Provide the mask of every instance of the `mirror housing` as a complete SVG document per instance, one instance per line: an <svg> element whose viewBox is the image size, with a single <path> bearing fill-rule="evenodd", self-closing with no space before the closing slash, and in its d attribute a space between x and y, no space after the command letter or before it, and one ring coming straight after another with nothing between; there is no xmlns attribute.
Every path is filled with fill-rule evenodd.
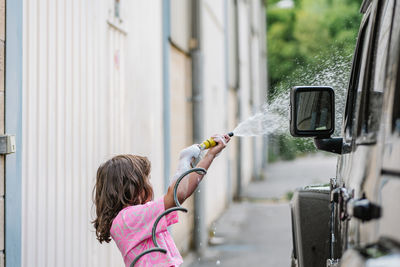
<svg viewBox="0 0 400 267"><path fill-rule="evenodd" d="M299 137L305 137L328 138L333 134L335 122L334 115L334 92L331 87L321 86L296 86L291 89L290 98L290 132L292 136Z"/></svg>

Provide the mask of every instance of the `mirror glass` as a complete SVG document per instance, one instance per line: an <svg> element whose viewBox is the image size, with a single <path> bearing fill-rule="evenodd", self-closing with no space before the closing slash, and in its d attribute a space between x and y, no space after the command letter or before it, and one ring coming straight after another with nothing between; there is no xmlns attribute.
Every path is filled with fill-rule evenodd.
<svg viewBox="0 0 400 267"><path fill-rule="evenodd" d="M297 92L296 97L297 109L296 107L297 123L296 127L300 131L326 131L332 129L332 103L331 94L327 91L300 91L302 92Z"/></svg>

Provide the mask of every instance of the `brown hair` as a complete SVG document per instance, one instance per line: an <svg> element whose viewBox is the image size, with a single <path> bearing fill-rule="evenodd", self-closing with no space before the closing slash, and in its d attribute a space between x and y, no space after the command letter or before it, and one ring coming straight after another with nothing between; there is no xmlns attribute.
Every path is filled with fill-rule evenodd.
<svg viewBox="0 0 400 267"><path fill-rule="evenodd" d="M113 220L124 207L131 205L143 204L154 197L152 187L149 181L149 176L151 165L149 160L145 157L134 155L118 155L107 161L98 168L96 178L96 183L93 192L94 203L96 207L96 213L97 217L93 222L96 232L96 236L100 243L105 242L110 242L110 230Z"/></svg>

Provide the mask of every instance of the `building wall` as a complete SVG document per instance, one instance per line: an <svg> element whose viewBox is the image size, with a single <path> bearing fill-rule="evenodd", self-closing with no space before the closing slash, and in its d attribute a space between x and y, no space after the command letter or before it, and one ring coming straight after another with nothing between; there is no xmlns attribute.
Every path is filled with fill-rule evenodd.
<svg viewBox="0 0 400 267"><path fill-rule="evenodd" d="M191 59L187 54L175 47L171 46L170 51L170 75L171 109L171 177L173 177L177 169L179 156L179 152L186 147L193 144L192 131L193 127L192 123L191 80ZM171 227L174 239L179 250L184 253L190 249L194 220L194 212L193 197L191 197L182 205L189 210L187 213L179 212L179 223Z"/></svg>
<svg viewBox="0 0 400 267"><path fill-rule="evenodd" d="M100 245L96 240L91 221L95 218L91 195L98 165L116 154L130 153L148 156L152 163L151 181L157 198L164 194L163 93L163 41L162 1L137 0L120 0L121 18L114 17L114 0L62 0L58 1L24 0L23 17L23 108L22 257L22 266L122 266L122 258L114 243ZM263 91L261 52L262 28L255 18L255 13L262 8L261 1L202 0L202 43L204 90L204 139L214 134L228 132L254 112L256 106L262 103ZM190 6L189 1L171 0L171 36L169 45L170 111L170 177L174 175L180 150L193 143L192 121L190 37ZM233 138L232 143L215 161L204 181L206 223L210 227L231 200L237 185L237 165L242 164L243 187L261 171L259 167L262 163L260 139L244 138L242 142L242 162L237 161L237 138ZM180 213L180 223L171 228L176 243L183 255L190 249L193 233L193 197L183 204L190 210L187 214ZM238 18L234 17L233 3L238 2ZM0 112L2 98L4 91L0 89ZM234 43L237 31L239 43ZM0 174L3 165L0 157Z"/></svg>
<svg viewBox="0 0 400 267"><path fill-rule="evenodd" d="M215 133L225 133L233 130L236 125L261 109L266 100L267 87L265 78L266 60L263 46L265 37L264 8L262 1L254 0L250 1L242 0L237 0L237 18L234 9L235 1L230 0L224 1L203 0L202 5L202 41L204 84L205 135L209 136ZM236 179L238 175L236 165L241 164L241 183L244 188L252 179L261 177L263 172L263 160L265 160L266 149L263 137L251 138L244 137L241 141L241 162L236 161L237 148L235 143L239 141L234 138L224 153L218 157L209 172L205 181L206 198L206 222L210 228L213 222L221 213L232 198L237 185ZM239 34L236 41L235 34Z"/></svg>
<svg viewBox="0 0 400 267"><path fill-rule="evenodd" d="M5 86L5 24L5 0L0 0L0 134L4 134L4 120L5 116L4 112ZM4 266L4 239L5 234L4 231L4 224L5 222L4 218L5 180L5 167L4 155L0 155L0 267Z"/></svg>
<svg viewBox="0 0 400 267"><path fill-rule="evenodd" d="M237 5L238 9L237 13L238 27L238 58L239 65L238 69L240 78L238 90L237 94L240 102L238 121L242 121L261 110L267 99L266 59L265 48L265 14L263 2L256 0L249 1L245 0L238 0ZM241 168L242 186L247 185L251 179L259 179L263 174L263 168L265 165L267 149L266 144L265 137L243 137L241 140Z"/></svg>
<svg viewBox="0 0 400 267"><path fill-rule="evenodd" d="M203 85L204 107L204 130L205 138L217 133L226 133L230 131L227 127L227 105L228 101L225 74L226 69L225 62L225 46L224 1L216 1L206 0L202 2L202 38L203 66L203 75L204 81ZM227 172L227 156L230 151L230 146L215 159L213 165L209 170L205 180L205 201L206 222L208 226L217 218L226 206L227 182L228 177Z"/></svg>
<svg viewBox="0 0 400 267"><path fill-rule="evenodd" d="M250 21L250 13L248 1L244 0L238 0L238 27L239 41L238 43L239 47L238 51L239 63L239 71L240 79L239 83L238 96L240 100L239 121L243 121L253 114L252 91L253 89L251 85L251 67L252 69L250 54L251 56L250 43L251 26ZM242 137L241 140L241 160L242 169L241 167L242 186L247 185L253 176L253 164L254 160L253 147L254 138L250 137Z"/></svg>
<svg viewBox="0 0 400 267"><path fill-rule="evenodd" d="M251 29L249 37L250 59L251 68L250 69L250 80L252 111L253 115L262 109L265 103L267 103L267 88L266 65L266 46L265 41L266 37L265 16L265 10L262 1L248 1L249 9L250 29ZM258 136L253 138L253 179L260 179L262 175L262 171L264 166L263 161L266 161L266 156L267 150L265 138L266 137Z"/></svg>
<svg viewBox="0 0 400 267"><path fill-rule="evenodd" d="M203 72L204 138L217 133L225 133L233 130L240 121L244 120L259 109L265 101L266 95L266 85L262 79L263 69L262 45L261 40L265 38L263 19L264 8L261 1L238 1L238 19L235 13L233 0L224 0L212 1L205 0L201 2L202 26L201 46L203 59ZM205 214L207 227L212 227L212 223L220 215L232 198L236 190L237 182L237 138L233 138L226 151L219 156L209 171L204 181L205 199ZM171 45L176 47L171 51L171 79L175 81L171 88L171 92L177 92L181 86L177 82L189 73L182 67L183 61L189 59L190 31L187 26L191 24L190 7L190 1L171 0ZM242 185L246 186L250 180L261 176L264 151L263 138L243 138L242 143ZM193 229L188 224L186 228L183 223L173 227L173 234L180 248L187 247ZM179 102L173 102L173 99L180 96L173 94L171 112L172 121L186 120L187 116L181 114L186 102L184 98ZM172 139L172 160L183 144ZM182 132L172 125L172 136L178 136L183 139ZM179 123L181 129L188 129L189 121ZM236 43L235 34L239 34L239 44ZM177 65L178 59L182 63ZM184 219L188 215L182 215ZM238 24L240 28L236 29Z"/></svg>
<svg viewBox="0 0 400 267"><path fill-rule="evenodd" d="M136 1L130 1L126 0L127 5L127 12L129 15L126 20L128 30L127 41L126 67L127 71L126 80L126 93L125 98L128 129L125 136L126 142L131 149L131 153L139 154L148 156L152 162L151 178L156 197L161 196L164 192L163 165L163 134L162 107L163 105L162 96L163 85L162 80L162 5L161 1L148 1L144 0Z"/></svg>
<svg viewBox="0 0 400 267"><path fill-rule="evenodd" d="M22 266L123 266L122 258L114 243L100 245L95 238L93 226L94 210L92 203L92 193L96 170L100 163L119 153L131 153L147 155L152 162L152 179L156 197L160 197L163 191L162 158L162 104L161 2L141 0L129 5L127 1L120 1L131 18L123 24L113 18L113 1L97 0L34 1L26 0L24 4L23 85L23 150Z"/></svg>

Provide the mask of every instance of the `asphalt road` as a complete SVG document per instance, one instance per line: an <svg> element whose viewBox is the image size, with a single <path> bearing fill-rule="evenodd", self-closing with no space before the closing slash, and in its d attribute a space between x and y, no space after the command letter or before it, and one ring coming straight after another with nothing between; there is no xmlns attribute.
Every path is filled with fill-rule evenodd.
<svg viewBox="0 0 400 267"><path fill-rule="evenodd" d="M227 266L231 267L264 266L283 267L290 266L290 258L292 245L289 202L287 198L296 188L311 184L329 182L329 178L334 177L336 168L336 157L331 157L321 154L317 154L290 161L278 162L270 165L266 173L266 179L262 181L254 181L244 190L243 201L233 203L214 224L210 232L214 232L214 237L210 238L210 243L205 253L200 257L192 254L185 258L184 267Z"/></svg>

